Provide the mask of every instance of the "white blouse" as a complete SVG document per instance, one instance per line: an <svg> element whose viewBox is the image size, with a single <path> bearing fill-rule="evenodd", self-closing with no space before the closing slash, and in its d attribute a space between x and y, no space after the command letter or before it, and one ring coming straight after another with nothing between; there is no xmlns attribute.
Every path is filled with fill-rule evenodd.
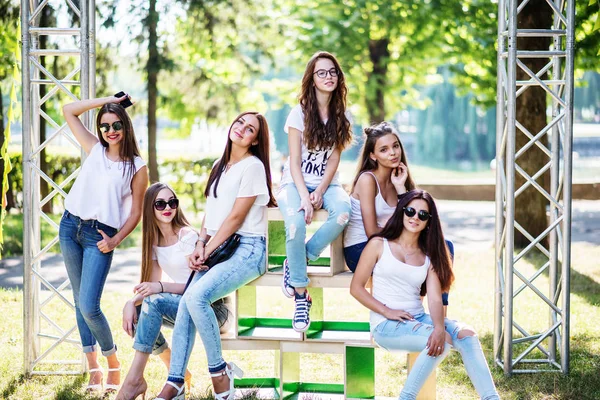
<svg viewBox="0 0 600 400"><path fill-rule="evenodd" d="M153 246L153 250L152 259L157 261L164 273L166 273L171 280L176 283L187 283L191 270L189 269L187 257L193 253L198 237L198 233L192 229L183 231L185 228L179 232L179 237L177 243L166 247Z"/></svg>

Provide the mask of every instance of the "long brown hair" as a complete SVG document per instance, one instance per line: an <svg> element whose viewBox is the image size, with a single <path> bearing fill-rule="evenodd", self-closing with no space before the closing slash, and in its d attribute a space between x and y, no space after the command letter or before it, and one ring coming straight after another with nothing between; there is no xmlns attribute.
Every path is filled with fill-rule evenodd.
<svg viewBox="0 0 600 400"><path fill-rule="evenodd" d="M375 151L376 142L382 137L389 135L395 135L400 146L401 152L400 161L406 166L408 175L405 184L406 191L414 190L416 186L411 176L404 147L397 132L390 123L384 121L384 122L364 128L365 140L362 150L359 166L353 183L351 192L352 192L361 174L366 171L372 171L377 169L377 162L371 159L370 154Z"/></svg>
<svg viewBox="0 0 600 400"><path fill-rule="evenodd" d="M250 147L250 152L262 162L265 170L269 199L268 207L275 207L277 204L272 192L271 172L270 168L269 131L267 120L262 114L252 111L248 111L240 114L234 119L228 131L227 138L227 142L222 157L216 162L211 171L204 194L207 198L210 194L211 186L213 190L213 196L217 198L217 189L221 176L231 157L232 142L230 138L231 131L235 122L245 115L253 115L258 119L259 123L257 139L257 144Z"/></svg>
<svg viewBox="0 0 600 400"><path fill-rule="evenodd" d="M452 268L452 263L450 253L445 241L436 205L433 198L428 192L419 189L407 192L398 203L395 211L386 224L380 233L373 235L373 237L381 237L390 240L395 240L400 236L404 228L404 208L412 201L416 199L422 199L427 202L429 209L430 217L425 228L419 233L418 243L420 250L429 257L433 269L439 277L443 293L448 291L454 279ZM424 283L421 290L421 295L426 295L426 287Z"/></svg>
<svg viewBox="0 0 600 400"><path fill-rule="evenodd" d="M162 234L156 222L154 206L158 193L164 189L169 189L176 198L175 192L169 185L160 182L156 182L147 189L143 199L142 230L142 250L141 277L140 282L148 282L152 272L152 263L153 245L157 245L162 237ZM172 227L175 232L179 232L182 228L191 226L180 207L175 210L175 216L171 222Z"/></svg>
<svg viewBox="0 0 600 400"><path fill-rule="evenodd" d="M102 105L97 115L96 122L97 135L104 149L109 147L108 142L104 139L100 129L101 119L104 114L111 113L116 115L123 124L123 139L121 143L119 154L123 164L123 176L127 172L129 177L133 177L135 173L135 167L134 160L136 156L140 156L140 151L138 146L131 119L123 106L115 103L110 103Z"/></svg>
<svg viewBox="0 0 600 400"><path fill-rule="evenodd" d="M331 53L320 51L313 55L307 64L302 81L302 86L299 100L304 116L304 125L303 140L307 147L312 150L318 149L335 148L342 150L352 142L351 125L346 115L346 106L347 88L343 71L337 59ZM336 89L332 92L328 108L328 122L324 125L320 117L314 84L314 69L318 59L326 58L332 61L338 73L338 80Z"/></svg>

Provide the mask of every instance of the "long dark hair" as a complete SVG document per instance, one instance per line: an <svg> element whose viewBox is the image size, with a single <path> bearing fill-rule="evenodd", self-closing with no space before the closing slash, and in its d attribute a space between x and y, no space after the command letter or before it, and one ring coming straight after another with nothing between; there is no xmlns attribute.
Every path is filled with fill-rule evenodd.
<svg viewBox="0 0 600 400"><path fill-rule="evenodd" d="M337 59L331 53L320 51L313 55L307 64L302 81L302 86L299 100L304 116L304 125L303 140L307 147L312 150L318 149L335 148L342 150L352 142L351 125L345 114L346 110L346 104L347 88L343 71ZM314 84L314 69L318 59L326 58L332 61L338 73L337 87L333 92L329 103L327 123L324 125L320 117Z"/></svg>
<svg viewBox="0 0 600 400"><path fill-rule="evenodd" d="M442 287L442 291L447 292L452 284L454 278L450 253L445 241L436 205L433 198L428 192L418 189L407 192L398 203L395 211L386 224L380 233L373 235L373 237L380 237L390 240L395 240L400 236L404 228L404 208L412 201L416 199L422 199L427 202L429 209L430 217L425 228L420 233L418 240L418 244L421 251L429 257L433 269L438 276ZM421 290L421 296L426 294L425 283Z"/></svg>
<svg viewBox="0 0 600 400"><path fill-rule="evenodd" d="M375 151L376 142L382 137L389 135L395 135L400 146L401 152L400 160L407 168L408 176L405 185L407 191L413 190L416 186L411 176L404 147L397 132L390 123L384 121L384 122L364 128L365 141L363 145L359 166L353 183L351 192L352 192L361 174L366 171L372 171L377 169L377 162L370 158L370 154Z"/></svg>
<svg viewBox="0 0 600 400"><path fill-rule="evenodd" d="M213 190L213 196L217 198L217 189L221 176L231 157L232 142L230 138L231 131L235 122L245 115L253 115L258 119L259 123L257 139L258 144L250 146L250 152L255 156L263 163L265 171L269 197L268 207L275 207L277 204L272 192L271 171L270 169L269 130L266 118L258 112L248 111L240 114L234 119L228 131L226 146L222 156L215 164L210 173L206 188L204 194L207 198L210 194L211 186Z"/></svg>
<svg viewBox="0 0 600 400"><path fill-rule="evenodd" d="M104 148L108 148L109 146L108 142L104 139L100 129L101 119L103 115L108 113L115 114L123 124L123 139L121 143L119 156L121 159L124 167L123 176L127 172L128 176L132 178L135 173L135 167L134 160L136 156L140 156L140 151L138 146L131 119L123 106L115 103L109 103L103 105L97 114L96 123L97 134L101 144Z"/></svg>
<svg viewBox="0 0 600 400"><path fill-rule="evenodd" d="M162 234L157 224L154 210L154 206L158 193L164 189L169 189L173 194L173 196L177 197L174 191L169 185L157 181L146 190L143 201L142 224L142 247L141 282L149 282L152 271L152 245L157 244L162 236ZM171 222L172 227L174 231L179 231L184 227L191 226L180 207L175 210L175 216Z"/></svg>

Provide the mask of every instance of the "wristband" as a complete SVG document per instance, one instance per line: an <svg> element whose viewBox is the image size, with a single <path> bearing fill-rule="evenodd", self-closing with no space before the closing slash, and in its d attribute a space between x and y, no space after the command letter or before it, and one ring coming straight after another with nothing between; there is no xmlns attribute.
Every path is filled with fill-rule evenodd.
<svg viewBox="0 0 600 400"><path fill-rule="evenodd" d="M202 245L206 245L208 241L206 238L199 237L198 240L200 242L204 244Z"/></svg>
<svg viewBox="0 0 600 400"><path fill-rule="evenodd" d="M164 292L164 288L162 282L160 281L158 281L159 285L160 283L161 289L160 293L163 293Z"/></svg>

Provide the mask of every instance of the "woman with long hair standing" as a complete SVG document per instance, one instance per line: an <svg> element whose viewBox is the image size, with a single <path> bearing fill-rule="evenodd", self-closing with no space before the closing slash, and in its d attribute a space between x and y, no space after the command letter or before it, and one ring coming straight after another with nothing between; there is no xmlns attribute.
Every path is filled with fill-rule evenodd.
<svg viewBox="0 0 600 400"><path fill-rule="evenodd" d="M205 347L209 368L216 400L233 400L235 396L234 375L241 376L242 372L234 363L228 363L223 359L219 327L211 303L225 296L264 274L266 270L267 207L276 205L272 194L269 155L269 132L266 119L261 114L254 112L244 112L236 118L229 129L227 142L223 155L215 164L210 173L205 193L207 200L203 224L196 247L191 257L190 267L197 272L179 304L173 336L173 348L168 379L158 398L184 400L184 375L194 343L197 330ZM234 233L241 235L240 243L230 258L209 268L204 265L205 260Z"/></svg>
<svg viewBox="0 0 600 400"><path fill-rule="evenodd" d="M288 135L289 157L284 169L277 200L284 219L286 234L286 259L283 265L282 289L285 296L295 299L295 310L293 318L293 329L300 332L306 331L310 325L309 314L311 300L306 289L309 283L307 272L307 260L316 260L327 245L339 236L348 223L351 207L348 195L339 183L337 170L342 150L352 141L350 122L346 115L346 98L347 90L344 74L337 59L331 54L323 51L314 54L308 62L303 76L299 104L291 110L284 127ZM322 208L328 211L328 219L315 233L309 241L305 243L307 225L312 221L313 211Z"/></svg>
<svg viewBox="0 0 600 400"><path fill-rule="evenodd" d="M429 193L421 190L412 190L402 197L395 211L381 232L370 239L361 256L351 283L350 293L362 304L371 310L370 326L373 338L379 346L388 350L400 350L420 353L408 377L399 399L415 399L427 378L448 354L452 346L460 352L467 372L480 397L486 400L499 399L479 339L473 329L459 322L444 318L442 304L442 291L447 291L454 280L449 251L445 243L435 202ZM421 297L427 293L429 314L425 313ZM365 288L372 275L372 294Z"/></svg>
<svg viewBox="0 0 600 400"><path fill-rule="evenodd" d="M114 249L130 234L140 221L143 196L148 184L148 171L140 155L131 120L121 103L129 96L111 97L77 101L63 106L63 114L71 131L87 155L80 172L65 200L65 211L60 222L59 235L60 245L74 297L77 324L83 349L87 359L90 375L87 391L101 392L103 388L103 371L98 362L96 344L98 343L103 355L107 357L108 373L105 389L110 392L117 391L120 381L120 365L110 327L100 307L100 301L105 283L111 264ZM96 122L97 136L88 130L79 119L79 115L99 107Z"/></svg>

